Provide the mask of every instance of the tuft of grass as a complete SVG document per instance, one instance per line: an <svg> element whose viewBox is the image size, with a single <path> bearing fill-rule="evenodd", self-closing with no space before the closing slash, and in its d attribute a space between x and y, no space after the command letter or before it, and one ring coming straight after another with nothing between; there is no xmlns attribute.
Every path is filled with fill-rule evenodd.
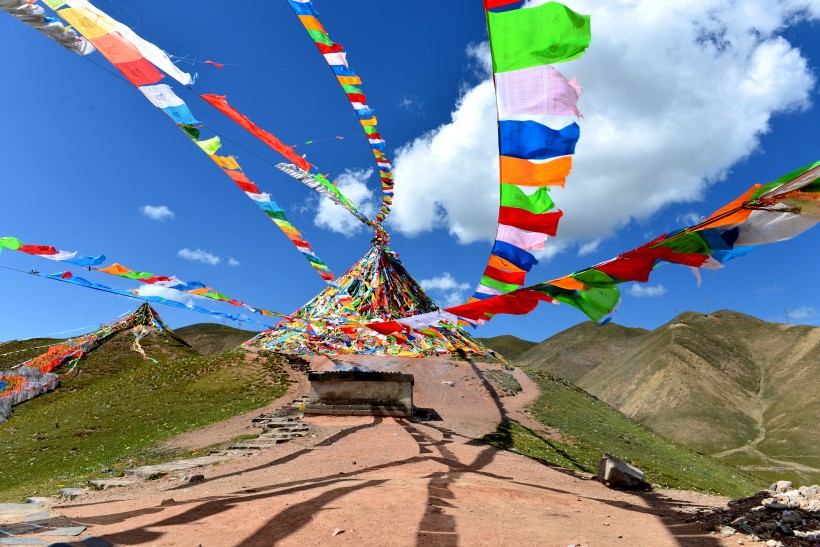
<svg viewBox="0 0 820 547"><path fill-rule="evenodd" d="M75 373L62 379L60 389L14 407L10 420L0 426L0 501L19 499L28 496L54 494L59 487L80 485L107 469L121 471L135 465L187 457L188 453L164 453L154 447L173 436L262 406L285 393L289 380L278 359L235 352L202 356L171 338L152 336L141 341L145 351L156 363L143 359L129 348L134 338L118 335L81 361Z"/></svg>
<svg viewBox="0 0 820 547"><path fill-rule="evenodd" d="M538 369L526 368L526 372L539 386L540 396L529 408L530 413L538 422L561 433L560 441L512 422L503 422L495 433L486 436L484 440L490 444L573 470L597 473L598 464L603 453L608 452L636 466L644 471L647 482L663 487L692 490L735 497L748 496L767 486L758 478L750 475L737 468L690 449L665 437L638 423L589 394L567 382Z"/></svg>

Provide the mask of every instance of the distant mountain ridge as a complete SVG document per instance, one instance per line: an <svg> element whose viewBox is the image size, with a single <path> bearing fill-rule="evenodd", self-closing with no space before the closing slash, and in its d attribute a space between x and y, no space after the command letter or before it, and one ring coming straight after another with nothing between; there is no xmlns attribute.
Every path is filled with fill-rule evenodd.
<svg viewBox="0 0 820 547"><path fill-rule="evenodd" d="M532 347L515 360L518 365L535 367L570 381L614 407L665 435L700 451L714 455L766 478L789 476L802 483L820 483L820 429L817 425L820 406L820 327L771 323L733 311L720 311L709 315L687 312L651 332L612 324L600 328L589 322L574 326Z"/></svg>

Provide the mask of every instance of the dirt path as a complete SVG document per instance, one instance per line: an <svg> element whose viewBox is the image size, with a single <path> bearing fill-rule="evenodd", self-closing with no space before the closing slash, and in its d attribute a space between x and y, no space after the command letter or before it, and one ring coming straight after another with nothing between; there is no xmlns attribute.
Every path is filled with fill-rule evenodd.
<svg viewBox="0 0 820 547"><path fill-rule="evenodd" d="M311 425L311 434L259 454L204 469L205 481L184 486L167 477L125 489L94 493L57 509L73 521L90 527L87 533L119 545L261 546L280 545L331 545L448 546L463 545L618 546L737 545L737 540L718 538L688 520L687 511L705 505L720 505L726 500L686 492L662 491L640 494L614 491L584 477L475 442L482 435L493 430L504 415L520 419L523 407L537 395L534 386L519 376L524 392L514 397L499 398L487 390L483 377L487 365L432 359L423 363L391 358L375 362L366 359L358 362L382 370L410 370L416 375L416 405L435 408L443 420L419 423L375 417L316 417L303 420Z"/></svg>

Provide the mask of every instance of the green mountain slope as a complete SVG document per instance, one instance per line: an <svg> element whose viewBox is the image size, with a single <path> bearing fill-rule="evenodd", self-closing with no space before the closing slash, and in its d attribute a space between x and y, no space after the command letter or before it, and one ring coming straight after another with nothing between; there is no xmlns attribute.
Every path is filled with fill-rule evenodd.
<svg viewBox="0 0 820 547"><path fill-rule="evenodd" d="M251 355L241 351L203 356L169 333L155 330L141 340L140 345L151 360L147 360L131 348L135 338L128 332L115 335L81 360L73 373L62 378L60 389L14 407L12 415L0 428L0 502L38 494L51 495L61 486L82 486L88 478L100 478L102 470L111 468L121 471L151 457L157 444L179 433L260 407L284 393L288 385L287 375L275 358Z"/></svg>
<svg viewBox="0 0 820 547"><path fill-rule="evenodd" d="M175 329L176 334L203 355L209 355L229 350L237 349L240 345L254 337L257 333L219 324L209 323L201 323Z"/></svg>
<svg viewBox="0 0 820 547"><path fill-rule="evenodd" d="M577 387L542 370L526 367L525 372L539 385L540 397L528 408L532 417L548 428L544 431L532 431L514 422L504 422L497 432L484 438L492 444L571 469L595 473L602 453L608 452L637 466L644 471L646 480L651 484L680 489L690 489L736 497L747 496L765 487L765 481L744 472L740 469L697 452L665 437L633 420Z"/></svg>
<svg viewBox="0 0 820 547"><path fill-rule="evenodd" d="M519 363L539 368L571 381L619 410L667 436L705 453L713 454L768 479L787 477L802 483L820 482L820 428L816 427L817 409L820 402L820 328L769 323L732 311L721 311L710 315L686 313L650 332L609 325L601 329L589 324L578 325L543 342L520 357Z"/></svg>
<svg viewBox="0 0 820 547"><path fill-rule="evenodd" d="M537 343L521 339L511 335L501 335L496 337L486 338L476 338L487 347L500 354L509 360L514 360L518 359L520 355L524 353L528 350L537 345Z"/></svg>

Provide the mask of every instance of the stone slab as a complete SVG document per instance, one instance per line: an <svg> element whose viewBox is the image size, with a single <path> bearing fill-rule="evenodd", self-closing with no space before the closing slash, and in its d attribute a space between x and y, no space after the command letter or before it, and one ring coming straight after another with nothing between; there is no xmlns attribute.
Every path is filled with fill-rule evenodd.
<svg viewBox="0 0 820 547"><path fill-rule="evenodd" d="M50 531L42 533L38 535L45 536L78 536L88 528L84 526L76 526L74 527L62 527L56 528Z"/></svg>
<svg viewBox="0 0 820 547"><path fill-rule="evenodd" d="M26 516L26 522L30 522L47 519L49 518L49 514L46 512L36 512L38 513L34 513L27 515Z"/></svg>
<svg viewBox="0 0 820 547"><path fill-rule="evenodd" d="M141 467L124 471L126 475L133 476L140 478L146 478L157 475L163 475L174 472L217 463L225 460L227 456L221 455L215 456L206 456L184 460L178 460L162 464Z"/></svg>
<svg viewBox="0 0 820 547"><path fill-rule="evenodd" d="M62 488L58 490L60 495L63 499L72 500L88 492L83 488Z"/></svg>
<svg viewBox="0 0 820 547"><path fill-rule="evenodd" d="M46 541L35 538L17 537L10 537L6 538L0 538L0 545L45 545L49 544Z"/></svg>
<svg viewBox="0 0 820 547"><path fill-rule="evenodd" d="M19 515L37 512L42 508L42 504L29 504L9 503L0 504L0 514L17 514Z"/></svg>
<svg viewBox="0 0 820 547"><path fill-rule="evenodd" d="M0 528L0 534L7 535L17 535L24 534L42 529L44 527L39 525L23 524L14 525L6 526Z"/></svg>
<svg viewBox="0 0 820 547"><path fill-rule="evenodd" d="M129 479L101 479L97 480L89 480L89 485L93 488L100 490L106 490L109 488L122 487L126 487L134 484L134 481Z"/></svg>

